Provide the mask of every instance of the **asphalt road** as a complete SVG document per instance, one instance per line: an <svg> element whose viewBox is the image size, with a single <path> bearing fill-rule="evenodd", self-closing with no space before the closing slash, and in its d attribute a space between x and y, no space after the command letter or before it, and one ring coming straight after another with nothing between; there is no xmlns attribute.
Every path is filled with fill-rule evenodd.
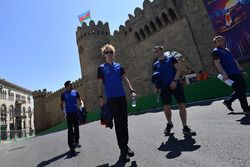
<svg viewBox="0 0 250 167"><path fill-rule="evenodd" d="M108 167L112 166L131 167L250 167L250 115L236 114L230 114L222 104L222 101L214 101L214 102L201 105L192 106L187 108L188 114L188 125L197 132L197 136L191 137L184 137L180 120L178 110L173 110L173 120L174 126L173 131L173 135L167 136L163 136L163 131L166 125L166 121L162 111L142 113L137 115L129 115L129 132L130 136L129 145L135 152L135 156L131 158L129 163L123 164L118 162L119 152L114 131L101 126L99 121L80 126L81 143L82 147L77 150L78 154L74 157L68 156L67 137L67 132L66 130L42 136L35 137L31 139L8 144L0 145L0 167L32 167L36 166L41 167L45 166L56 167ZM240 111L240 106L237 100L232 106L236 111Z"/></svg>

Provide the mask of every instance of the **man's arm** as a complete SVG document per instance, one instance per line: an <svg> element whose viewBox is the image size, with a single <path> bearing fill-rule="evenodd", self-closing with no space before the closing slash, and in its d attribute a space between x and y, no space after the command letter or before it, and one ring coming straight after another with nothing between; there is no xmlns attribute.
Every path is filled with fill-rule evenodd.
<svg viewBox="0 0 250 167"><path fill-rule="evenodd" d="M99 105L102 106L103 106L104 102L103 95L103 80L102 79L98 79L97 82L98 82L97 85L98 95Z"/></svg>
<svg viewBox="0 0 250 167"><path fill-rule="evenodd" d="M86 106L84 104L84 102L83 98L79 95L78 100L80 104L81 108L82 107Z"/></svg>
<svg viewBox="0 0 250 167"><path fill-rule="evenodd" d="M179 80L180 78L181 72L182 74L182 67L181 66L178 62L174 64L175 70L176 68L176 73L174 79L175 80Z"/></svg>
<svg viewBox="0 0 250 167"><path fill-rule="evenodd" d="M237 60L234 59L237 66L241 72L241 73L245 79L246 78L248 77L247 71L246 73L244 70L240 65Z"/></svg>
<svg viewBox="0 0 250 167"><path fill-rule="evenodd" d="M132 94L130 95L135 96L136 96L135 90L133 89L131 84L128 78L125 74L122 75L123 81L125 84L129 89Z"/></svg>
<svg viewBox="0 0 250 167"><path fill-rule="evenodd" d="M223 68L220 63L220 59L214 59L214 63L217 69L223 76L223 80L227 80L228 79L228 75L227 74Z"/></svg>
<svg viewBox="0 0 250 167"><path fill-rule="evenodd" d="M236 64L240 71L244 71L244 70L240 65L236 59L234 59Z"/></svg>

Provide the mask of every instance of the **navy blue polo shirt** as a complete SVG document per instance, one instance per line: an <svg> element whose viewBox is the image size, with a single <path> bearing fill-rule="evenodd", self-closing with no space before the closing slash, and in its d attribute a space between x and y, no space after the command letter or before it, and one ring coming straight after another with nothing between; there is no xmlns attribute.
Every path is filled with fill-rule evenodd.
<svg viewBox="0 0 250 167"><path fill-rule="evenodd" d="M80 97L79 94L76 90L72 90L70 91L65 91L65 92L61 94L61 100L65 102L65 106L66 112L77 112L78 108L77 99L81 98Z"/></svg>
<svg viewBox="0 0 250 167"><path fill-rule="evenodd" d="M238 74L240 73L240 71L231 52L228 49L224 48L215 48L212 52L212 56L214 60L219 59L220 59L220 63L227 74L227 75Z"/></svg>
<svg viewBox="0 0 250 167"><path fill-rule="evenodd" d="M154 70L153 68L154 73L156 72L160 73L158 75L159 78L157 79L161 82L159 86L161 88L167 87L165 86L170 86L170 85L174 78L176 74L176 68L174 66L175 63L178 63L177 59L172 56L168 57L166 57L162 60L157 60L154 64Z"/></svg>
<svg viewBox="0 0 250 167"><path fill-rule="evenodd" d="M113 62L111 63L113 64L105 63L101 64L98 68L97 73L97 79L102 79L103 81L105 92L106 98L115 97L125 96L125 92L122 81L122 77L125 73L124 69L123 69L119 63Z"/></svg>

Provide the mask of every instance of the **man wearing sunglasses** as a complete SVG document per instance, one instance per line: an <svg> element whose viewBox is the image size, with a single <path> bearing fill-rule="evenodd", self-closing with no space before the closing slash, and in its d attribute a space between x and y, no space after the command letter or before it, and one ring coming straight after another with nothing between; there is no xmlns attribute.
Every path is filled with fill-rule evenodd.
<svg viewBox="0 0 250 167"><path fill-rule="evenodd" d="M60 103L61 110L65 112L66 116L67 123L68 129L68 145L70 149L70 153L72 156L76 154L75 149L77 147L81 147L81 145L79 143L79 124L77 110L78 112L78 106L77 99L81 105L81 107L84 107L84 104L82 99L77 91L78 90L74 90L72 85L71 81L66 81L64 85L66 89L66 91L61 94L61 105Z"/></svg>
<svg viewBox="0 0 250 167"><path fill-rule="evenodd" d="M174 95L177 102L178 103L179 111L183 127L183 132L184 134L193 135L191 136L196 135L196 132L192 131L187 125L187 116L185 104L186 101L182 84L180 81L180 77L181 73L182 72L181 67L177 60L172 56L168 57L164 55L164 50L163 46L156 46L153 48L153 52L158 59L154 64L152 80L156 87L159 92L160 89L160 93L161 99L164 105L164 110L165 116L167 120L167 125L164 131L164 135L169 135L173 127L172 118L171 120L172 115L171 108L172 99L172 95Z"/></svg>
<svg viewBox="0 0 250 167"><path fill-rule="evenodd" d="M127 104L125 92L123 85L123 81L127 85L130 90L132 96L136 96L135 92L131 85L130 81L128 79L122 66L118 63L113 61L115 53L115 49L111 44L106 44L101 48L102 56L104 56L105 60L104 64L99 65L97 72L98 86L99 105L102 107L104 103L103 91L104 92L107 100L107 103L109 110L112 114L114 119L115 129L117 140L118 145L120 149L120 155L119 160L126 162L130 161L130 157L134 156L134 152L128 147L128 141L129 137L128 132L128 125Z"/></svg>

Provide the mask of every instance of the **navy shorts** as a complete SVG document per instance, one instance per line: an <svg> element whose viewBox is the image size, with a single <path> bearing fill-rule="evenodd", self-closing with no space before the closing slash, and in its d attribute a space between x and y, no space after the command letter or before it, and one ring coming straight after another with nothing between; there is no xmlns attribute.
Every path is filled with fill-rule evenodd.
<svg viewBox="0 0 250 167"><path fill-rule="evenodd" d="M162 102L165 105L171 105L172 103L172 95L174 95L177 102L178 103L186 103L186 101L184 93L183 85L181 83L177 83L177 86L175 90L171 90L170 87L171 86L167 86L162 89L161 90L160 94Z"/></svg>

